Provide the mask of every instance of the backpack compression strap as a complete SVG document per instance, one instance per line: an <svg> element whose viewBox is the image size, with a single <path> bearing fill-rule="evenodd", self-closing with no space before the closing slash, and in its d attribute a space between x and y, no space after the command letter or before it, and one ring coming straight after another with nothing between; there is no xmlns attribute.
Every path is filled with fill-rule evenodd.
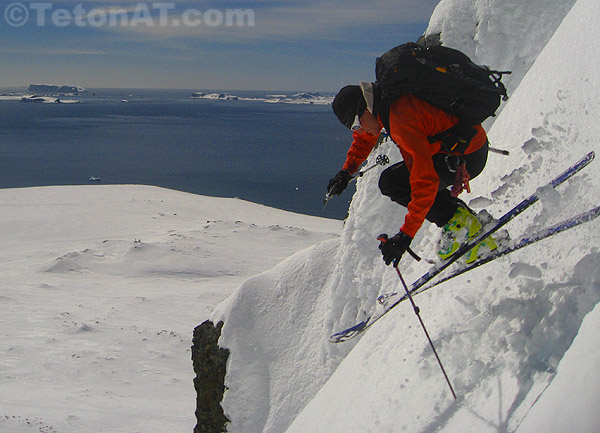
<svg viewBox="0 0 600 433"><path fill-rule="evenodd" d="M446 152L451 153L464 154L470 143L478 131L472 126L467 125L460 121L456 125L444 131L433 136L428 137L428 142L433 143L439 141L442 143L442 147Z"/></svg>

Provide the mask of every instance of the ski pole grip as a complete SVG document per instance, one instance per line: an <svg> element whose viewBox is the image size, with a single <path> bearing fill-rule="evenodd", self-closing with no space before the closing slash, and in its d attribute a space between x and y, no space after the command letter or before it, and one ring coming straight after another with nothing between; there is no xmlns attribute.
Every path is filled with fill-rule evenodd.
<svg viewBox="0 0 600 433"><path fill-rule="evenodd" d="M386 234L382 234L378 236L377 239L380 243L384 243L385 244L388 240L388 235Z"/></svg>
<svg viewBox="0 0 600 433"><path fill-rule="evenodd" d="M407 252L418 262L422 260L422 258L418 255L409 247L407 247ZM382 234L377 237L377 239L381 244L385 244L389 239L387 234Z"/></svg>

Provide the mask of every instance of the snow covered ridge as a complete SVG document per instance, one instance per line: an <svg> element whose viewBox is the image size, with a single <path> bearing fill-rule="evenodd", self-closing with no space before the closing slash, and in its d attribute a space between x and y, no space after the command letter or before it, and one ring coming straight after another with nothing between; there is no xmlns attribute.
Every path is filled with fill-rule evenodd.
<svg viewBox="0 0 600 433"><path fill-rule="evenodd" d="M455 403L408 302L367 330L360 340L332 346L328 335L362 320L374 306L378 294L401 289L396 273L382 264L375 237L382 232L397 233L405 212L379 193L377 169L359 179L341 238L323 243L295 255L273 269L250 280L214 312L213 320L225 319L220 345L231 350L223 407L230 420L229 433L304 433L403 432L519 433L576 431L580 433L597 433L600 415L596 409L600 390L594 383L576 395L569 383L580 383L585 376L597 378L598 314L588 315L600 301L598 221L524 249L429 291L415 298L459 398ZM446 7L448 19L442 19L444 9L436 9L431 26L441 24L444 43L453 33L459 42L448 45L465 50L475 61L500 69L521 70L523 79L513 81L511 98L489 133L492 145L510 150L511 156L490 155L484 174L471 182L473 195L460 196L478 210L484 206L497 217L592 150L600 154L597 72L600 67L600 4L595 0L560 2L541 0L513 1L443 0L439 7ZM555 191L544 191L541 202L506 226L513 238L598 206L598 159L586 170ZM438 227L423 227L412 244L415 250L427 258L435 254ZM416 264L407 256L402 263L404 277L411 283L428 269L427 263ZM378 151L397 161L400 157L394 144L385 142ZM578 363L585 346L595 351ZM587 54L565 58L574 48ZM374 164L375 153L366 164Z"/></svg>
<svg viewBox="0 0 600 433"><path fill-rule="evenodd" d="M215 307L250 277L271 268L292 254L323 240L338 238L342 225L340 221L296 214L237 199L208 197L143 185L92 185L0 189L0 226L1 230L0 269L0 353L0 433L30 433L135 432L156 433L193 431L195 400L190 354L191 338L194 327L208 318Z"/></svg>
<svg viewBox="0 0 600 433"><path fill-rule="evenodd" d="M79 100L59 98L59 97L32 95L31 95L20 96L18 101L26 103L42 103L63 104L67 104L80 103Z"/></svg>
<svg viewBox="0 0 600 433"><path fill-rule="evenodd" d="M8 94L4 94L0 95L0 101L17 101L27 103L56 104L60 103L65 104L79 103L81 101L74 99L67 99L64 97L71 97L81 95L88 95L90 94L88 90L82 87L76 86L64 86L41 84L30 84L25 93L23 94L15 92Z"/></svg>
<svg viewBox="0 0 600 433"><path fill-rule="evenodd" d="M190 97L194 99L231 100L250 101L256 101L270 103L306 104L328 105L332 103L334 96L321 95L317 92L302 92L290 95L284 94L279 94L267 95L263 98L253 98L237 96L229 93L215 93L195 92Z"/></svg>
<svg viewBox="0 0 600 433"><path fill-rule="evenodd" d="M80 100L70 99L66 99L57 97L49 96L42 96L35 94L31 95L11 94L0 95L0 101L15 101L27 103L58 104L63 104L80 103Z"/></svg>

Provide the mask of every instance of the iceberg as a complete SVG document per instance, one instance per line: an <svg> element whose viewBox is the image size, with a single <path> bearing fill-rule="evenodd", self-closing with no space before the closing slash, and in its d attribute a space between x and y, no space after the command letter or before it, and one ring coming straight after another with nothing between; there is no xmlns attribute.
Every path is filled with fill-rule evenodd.
<svg viewBox="0 0 600 433"><path fill-rule="evenodd" d="M230 100L243 101L254 101L270 103L304 104L309 104L328 105L332 103L334 97L331 95L323 95L317 92L301 92L290 95L286 94L269 94L264 97L245 97L233 95L229 93L207 93L201 91L192 93L190 97L194 99Z"/></svg>
<svg viewBox="0 0 600 433"><path fill-rule="evenodd" d="M46 95L44 96L55 95L67 95L71 96L90 93L84 88L78 86L64 85L60 86L56 85L38 84L30 84L27 90L28 93Z"/></svg>

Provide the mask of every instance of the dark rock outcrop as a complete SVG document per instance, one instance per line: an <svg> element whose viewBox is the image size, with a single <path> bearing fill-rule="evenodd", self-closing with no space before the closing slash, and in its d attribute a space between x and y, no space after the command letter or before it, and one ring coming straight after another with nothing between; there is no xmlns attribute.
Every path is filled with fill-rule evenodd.
<svg viewBox="0 0 600 433"><path fill-rule="evenodd" d="M225 415L221 406L221 402L226 388L224 384L227 360L229 356L229 350L218 346L218 342L223 324L222 320L216 326L210 321L206 321L194 329L192 352L193 369L196 374L194 384L197 395L197 407L196 412L197 424L194 429L194 433L222 433L227 431L226 425L230 421Z"/></svg>

